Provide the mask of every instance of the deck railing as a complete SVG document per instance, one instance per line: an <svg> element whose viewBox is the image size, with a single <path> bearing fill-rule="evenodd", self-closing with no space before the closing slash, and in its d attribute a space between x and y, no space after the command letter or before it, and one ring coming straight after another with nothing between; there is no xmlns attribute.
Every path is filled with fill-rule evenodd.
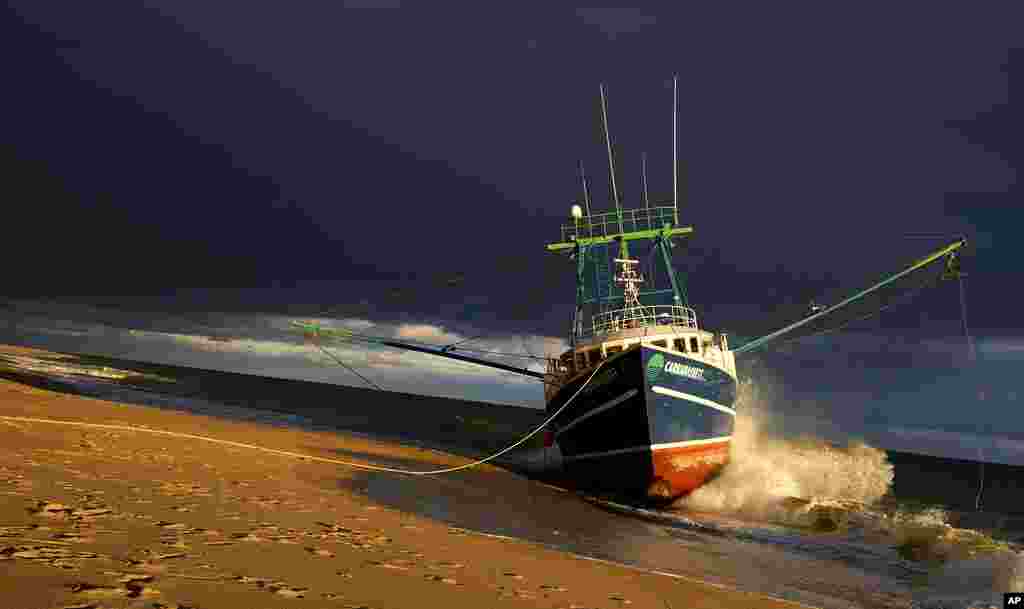
<svg viewBox="0 0 1024 609"><path fill-rule="evenodd" d="M666 325L681 326L696 330L698 329L696 314L692 308L673 305L651 305L606 311L593 316L592 327L588 333L585 329L580 338L586 338L593 336L605 335L625 330Z"/></svg>
<svg viewBox="0 0 1024 609"><path fill-rule="evenodd" d="M619 217L617 212L610 212L585 216L571 224L561 226L561 234L562 242L569 242L577 238L591 238L611 236L626 232L661 229L667 224L676 225L675 207L671 206L660 206L658 207L626 209L622 210L622 225L620 231Z"/></svg>

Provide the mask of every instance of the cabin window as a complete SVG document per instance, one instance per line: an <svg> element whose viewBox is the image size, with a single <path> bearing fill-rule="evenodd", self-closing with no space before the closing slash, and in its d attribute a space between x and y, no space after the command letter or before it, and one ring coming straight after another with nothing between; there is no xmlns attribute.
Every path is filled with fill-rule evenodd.
<svg viewBox="0 0 1024 609"><path fill-rule="evenodd" d="M657 340L651 342L652 345L664 348L666 347L666 340Z"/></svg>
<svg viewBox="0 0 1024 609"><path fill-rule="evenodd" d="M611 346L606 348L606 352L609 356L615 353L617 353L622 351L622 347L620 346Z"/></svg>
<svg viewBox="0 0 1024 609"><path fill-rule="evenodd" d="M601 353L599 349L594 349L587 352L588 353L589 363L593 365L597 364L601 358Z"/></svg>
<svg viewBox="0 0 1024 609"><path fill-rule="evenodd" d="M682 353L686 353L687 352L685 339L682 338L674 340L675 350Z"/></svg>
<svg viewBox="0 0 1024 609"><path fill-rule="evenodd" d="M561 372L569 372L572 365L571 357L567 358L564 356L559 359L558 367Z"/></svg>
<svg viewBox="0 0 1024 609"><path fill-rule="evenodd" d="M690 351L695 353L699 352L698 341L696 337L690 337L689 342L690 340Z"/></svg>

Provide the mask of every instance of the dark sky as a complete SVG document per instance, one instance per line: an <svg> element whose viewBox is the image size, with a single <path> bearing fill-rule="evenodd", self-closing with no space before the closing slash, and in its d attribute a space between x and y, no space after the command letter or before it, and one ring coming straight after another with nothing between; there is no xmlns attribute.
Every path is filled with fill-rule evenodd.
<svg viewBox="0 0 1024 609"><path fill-rule="evenodd" d="M638 204L640 154L649 153L651 190L663 198L671 194L671 74L680 74L680 154L686 164L684 215L698 230L684 259L702 316L725 326L786 298L802 297L894 268L933 245L901 238L905 233L969 234L982 257L972 269L972 309L979 322L1000 329L1019 327L1016 306L996 297L1016 275L1017 239L1010 227L1020 222L1021 72L1019 14L997 8L895 8L735 5L718 9L694 5L668 13L627 9L532 11L412 9L377 3L290 4L181 1L103 4L12 2L6 12L2 159L9 290L20 296L159 296L172 306L275 307L302 302L339 308L372 301L373 311L448 316L469 300L496 326L525 324L562 335L573 295L568 263L543 252L579 191L574 163L583 157L594 180L596 207L607 207L607 171L597 127L597 83L608 83L611 125L627 204ZM464 277L458 289L437 288L455 274Z"/></svg>
<svg viewBox="0 0 1024 609"><path fill-rule="evenodd" d="M782 305L851 290L928 252L944 239L907 239L906 234L968 235L972 250L967 261L969 316L983 352L1002 360L983 375L958 382L945 353L960 349L960 312L955 285L937 289L864 331L867 338L833 361L811 348L782 366L816 370L813 383L877 401L880 388L922 396L905 420L925 418L932 399L960 388L944 412L958 413L978 386L1003 383L995 393L1017 396L1007 366L1020 366L1021 343L1020 282L1022 199L1018 175L1024 143L1024 11L1019 3L685 4L671 11L630 9L409 8L394 2L276 3L191 0L87 3L22 0L3 8L0 155L5 294L22 302L40 302L77 323L109 323L117 311L159 311L162 319L204 311L361 318L437 324L450 335L472 332L564 337L574 297L570 263L544 251L580 194L576 163L582 158L591 177L596 209L609 209L607 164L599 127L598 83L606 82L620 184L628 206L640 206L640 154L648 154L650 190L657 201L671 198L671 76L680 75L679 149L684 173L681 214L697 231L686 247L675 250L703 326L748 334ZM840 387L860 348L879 357L875 388ZM161 332L201 333L196 325L167 323ZM89 334L77 326L58 330L71 337ZM11 321L28 309L8 305ZM84 303L77 316L63 305Z"/></svg>

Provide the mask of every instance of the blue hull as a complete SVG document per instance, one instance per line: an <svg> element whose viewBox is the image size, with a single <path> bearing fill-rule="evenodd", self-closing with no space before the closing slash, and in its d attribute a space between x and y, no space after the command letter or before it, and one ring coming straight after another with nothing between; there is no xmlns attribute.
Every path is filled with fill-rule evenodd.
<svg viewBox="0 0 1024 609"><path fill-rule="evenodd" d="M652 494L669 497L687 493L703 483L725 463L734 427L736 380L724 371L679 353L642 346L636 346L609 359L594 378L553 423L552 427L563 458L564 468L571 478L585 486L618 492ZM563 387L548 404L548 411L552 412L562 406L591 375L588 370Z"/></svg>

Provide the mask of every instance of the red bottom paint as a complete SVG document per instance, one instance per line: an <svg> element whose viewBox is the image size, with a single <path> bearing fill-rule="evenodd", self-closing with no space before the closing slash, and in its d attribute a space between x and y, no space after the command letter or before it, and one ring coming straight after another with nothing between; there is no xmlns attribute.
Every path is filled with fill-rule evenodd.
<svg viewBox="0 0 1024 609"><path fill-rule="evenodd" d="M719 472L729 460L730 439L711 444L658 448L652 448L653 480L648 490L649 495L660 498L669 499L688 494L702 485Z"/></svg>

